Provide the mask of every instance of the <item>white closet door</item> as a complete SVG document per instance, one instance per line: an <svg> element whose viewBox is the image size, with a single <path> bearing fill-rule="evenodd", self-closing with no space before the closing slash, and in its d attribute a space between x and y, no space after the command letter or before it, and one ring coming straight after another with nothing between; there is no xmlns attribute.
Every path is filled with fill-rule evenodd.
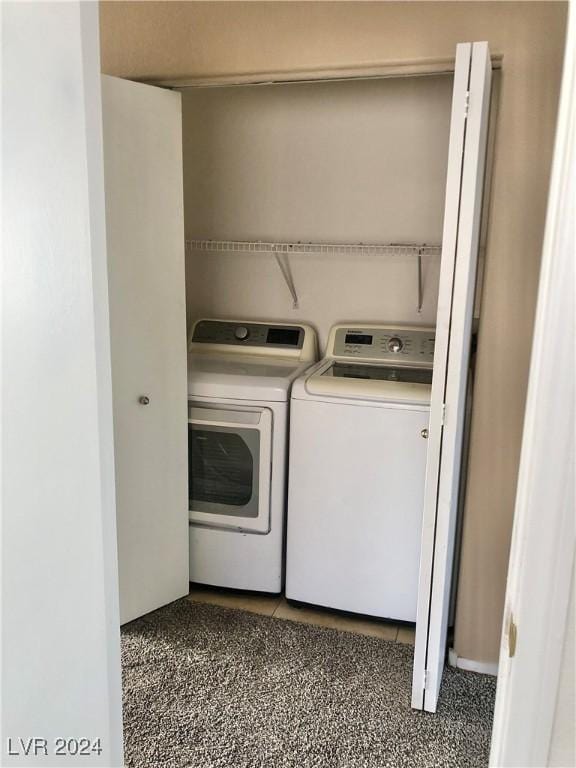
<svg viewBox="0 0 576 768"><path fill-rule="evenodd" d="M121 623L127 622L188 593L187 411L187 395L181 94L107 76L102 80L107 234L111 334L119 573Z"/></svg>
<svg viewBox="0 0 576 768"><path fill-rule="evenodd" d="M452 109L436 335L436 340L426 475L412 695L413 708L435 712L444 668L459 486L466 393L486 151L491 78L490 54L487 43L464 43L457 46Z"/></svg>

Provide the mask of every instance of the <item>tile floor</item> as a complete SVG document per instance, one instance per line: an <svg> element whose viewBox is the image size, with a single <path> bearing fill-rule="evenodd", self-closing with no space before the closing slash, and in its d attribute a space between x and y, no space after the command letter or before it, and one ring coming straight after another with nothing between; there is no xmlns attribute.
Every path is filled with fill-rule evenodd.
<svg viewBox="0 0 576 768"><path fill-rule="evenodd" d="M285 620L289 620L361 634L412 645L414 644L414 627L401 625L370 619L358 618L338 614L318 608L304 607L300 608L289 605L283 596L277 597L229 592L207 587L193 585L188 598L196 602L212 604L269 616Z"/></svg>

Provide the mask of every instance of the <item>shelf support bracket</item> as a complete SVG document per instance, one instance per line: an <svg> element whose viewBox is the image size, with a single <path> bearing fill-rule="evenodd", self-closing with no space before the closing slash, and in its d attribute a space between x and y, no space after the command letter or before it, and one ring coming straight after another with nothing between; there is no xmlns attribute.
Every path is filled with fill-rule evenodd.
<svg viewBox="0 0 576 768"><path fill-rule="evenodd" d="M418 290L418 301L417 310L419 314L421 313L423 304L423 283L422 260L422 251L419 249L417 257L417 268Z"/></svg>
<svg viewBox="0 0 576 768"><path fill-rule="evenodd" d="M290 266L288 255L280 253L274 248L273 253L281 273L291 295L293 303L293 309L299 309L299 302Z"/></svg>

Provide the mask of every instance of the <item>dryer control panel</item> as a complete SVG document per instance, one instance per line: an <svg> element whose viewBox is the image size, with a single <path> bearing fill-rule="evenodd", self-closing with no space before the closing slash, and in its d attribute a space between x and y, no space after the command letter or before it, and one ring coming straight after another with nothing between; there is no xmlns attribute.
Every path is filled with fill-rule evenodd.
<svg viewBox="0 0 576 768"><path fill-rule="evenodd" d="M432 368L434 356L435 332L433 328L425 328L394 326L361 327L354 325L339 325L331 330L328 352L330 357L343 358L399 364L419 365Z"/></svg>
<svg viewBox="0 0 576 768"><path fill-rule="evenodd" d="M233 322L213 320L202 320L196 323L193 334L192 341L196 343L202 343L249 346L254 347L269 346L300 349L303 345L304 335L304 328L297 326Z"/></svg>
<svg viewBox="0 0 576 768"><path fill-rule="evenodd" d="M194 323L190 333L188 348L189 353L214 354L230 354L284 357L306 362L317 360L317 338L315 330L307 324L297 325L285 323L265 323L259 322L210 319L200 319Z"/></svg>

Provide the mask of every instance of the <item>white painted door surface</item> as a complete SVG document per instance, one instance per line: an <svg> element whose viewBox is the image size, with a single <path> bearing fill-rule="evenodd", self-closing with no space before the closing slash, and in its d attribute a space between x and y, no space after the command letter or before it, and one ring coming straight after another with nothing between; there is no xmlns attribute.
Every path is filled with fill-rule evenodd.
<svg viewBox="0 0 576 768"><path fill-rule="evenodd" d="M78 2L0 3L2 38L2 202L0 305L1 344L0 429L1 542L0 611L1 636L0 715L0 766L83 766L117 768L125 765L123 757L120 645L118 619L112 413L102 150L98 3ZM75 749L84 739L89 751L81 757Z"/></svg>
<svg viewBox="0 0 576 768"><path fill-rule="evenodd" d="M102 79L107 233L112 364L121 624L185 595L188 591L187 412L187 387L181 110L180 94L104 75Z"/></svg>
<svg viewBox="0 0 576 768"><path fill-rule="evenodd" d="M457 46L452 108L435 352L425 491L412 695L412 707L435 712L445 659L464 422L466 392L479 237L491 83L491 64L487 43L464 43Z"/></svg>

